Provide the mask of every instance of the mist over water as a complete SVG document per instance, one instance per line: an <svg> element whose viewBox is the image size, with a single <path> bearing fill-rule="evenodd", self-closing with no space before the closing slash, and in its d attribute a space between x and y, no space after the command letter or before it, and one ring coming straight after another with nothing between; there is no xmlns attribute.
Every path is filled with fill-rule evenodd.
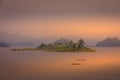
<svg viewBox="0 0 120 80"><path fill-rule="evenodd" d="M97 47L93 47L95 48L97 52L77 52L79 53L73 52L51 52L33 51L10 51L10 49L8 48L0 48L0 80L119 80L120 78L120 57L119 59L120 53L120 48L112 48L114 47L109 48L105 47L101 48ZM73 63L79 63L82 65L70 65ZM81 60L82 59L84 60Z"/></svg>

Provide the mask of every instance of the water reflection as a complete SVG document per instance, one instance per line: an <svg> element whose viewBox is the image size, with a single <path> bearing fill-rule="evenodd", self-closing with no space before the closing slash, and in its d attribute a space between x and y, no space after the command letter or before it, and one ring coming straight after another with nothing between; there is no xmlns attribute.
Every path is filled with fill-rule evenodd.
<svg viewBox="0 0 120 80"><path fill-rule="evenodd" d="M16 51L14 52L8 50L10 49L0 49L1 53L0 54L0 80L81 80L118 80L120 79L119 75L120 75L120 54L120 48L96 48L97 52L91 53L84 53L86 52L80 53L58 53L50 52L52 53L47 52L35 51ZM70 65L72 64L77 64L75 65ZM81 65L78 65L79 64Z"/></svg>

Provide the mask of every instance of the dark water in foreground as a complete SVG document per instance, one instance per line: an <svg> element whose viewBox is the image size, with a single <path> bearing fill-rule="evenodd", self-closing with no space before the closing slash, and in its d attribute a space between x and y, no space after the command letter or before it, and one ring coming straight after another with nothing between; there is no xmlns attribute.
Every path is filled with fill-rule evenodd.
<svg viewBox="0 0 120 80"><path fill-rule="evenodd" d="M32 51L10 51L10 49L0 48L0 80L120 80L120 48L94 48L98 51L96 52L86 52L76 53L69 52L65 53L55 52L50 52ZM74 63L77 64L79 63L81 65L70 65Z"/></svg>

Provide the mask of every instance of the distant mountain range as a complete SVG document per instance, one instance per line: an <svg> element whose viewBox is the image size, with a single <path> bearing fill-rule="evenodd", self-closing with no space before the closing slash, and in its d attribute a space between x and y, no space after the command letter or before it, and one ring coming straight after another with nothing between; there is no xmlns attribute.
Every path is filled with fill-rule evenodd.
<svg viewBox="0 0 120 80"><path fill-rule="evenodd" d="M10 45L13 46L33 46L34 44L33 45L34 40L33 42L34 39L30 37L17 34L13 34L2 32L0 32L0 41Z"/></svg>
<svg viewBox="0 0 120 80"><path fill-rule="evenodd" d="M120 47L120 40L119 39L114 37L115 38L109 38L111 37L104 39L104 40L97 43L96 46L101 47Z"/></svg>
<svg viewBox="0 0 120 80"><path fill-rule="evenodd" d="M0 47L9 47L11 46L5 43L1 42L0 42Z"/></svg>

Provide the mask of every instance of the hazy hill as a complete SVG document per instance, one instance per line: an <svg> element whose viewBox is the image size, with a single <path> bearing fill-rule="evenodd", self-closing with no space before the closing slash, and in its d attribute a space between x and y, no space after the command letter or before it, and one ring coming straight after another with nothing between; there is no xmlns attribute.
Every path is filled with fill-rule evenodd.
<svg viewBox="0 0 120 80"><path fill-rule="evenodd" d="M13 34L2 32L0 32L0 40L1 42L5 42L5 43L10 45L13 46L33 46L33 42L35 42L31 40L35 40L33 38L26 36L17 34Z"/></svg>
<svg viewBox="0 0 120 80"><path fill-rule="evenodd" d="M97 43L96 46L101 47L120 47L120 40L117 38L109 38L111 37L104 39L104 40Z"/></svg>
<svg viewBox="0 0 120 80"><path fill-rule="evenodd" d="M1 42L0 42L0 47L9 47L11 46L5 43Z"/></svg>
<svg viewBox="0 0 120 80"><path fill-rule="evenodd" d="M69 43L69 40L62 38L61 39L54 42L56 44L64 44Z"/></svg>

